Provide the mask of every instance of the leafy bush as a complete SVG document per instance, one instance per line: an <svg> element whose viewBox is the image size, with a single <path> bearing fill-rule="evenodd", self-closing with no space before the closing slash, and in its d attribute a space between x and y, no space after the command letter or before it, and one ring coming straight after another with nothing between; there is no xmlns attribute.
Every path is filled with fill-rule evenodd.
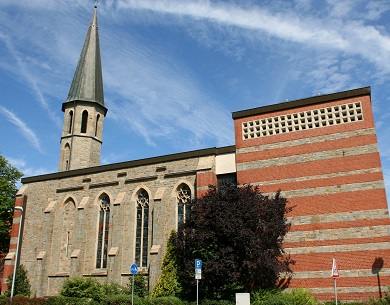
<svg viewBox="0 0 390 305"><path fill-rule="evenodd" d="M100 303L104 299L105 295L103 290L102 285L95 280L91 278L72 278L65 281L60 293L61 296L76 298L89 298L94 300Z"/></svg>
<svg viewBox="0 0 390 305"><path fill-rule="evenodd" d="M10 304L10 302L9 297L8 297L4 295L0 295L0 305L6 305Z"/></svg>
<svg viewBox="0 0 390 305"><path fill-rule="evenodd" d="M259 289L257 290L252 292L251 295L251 304L267 304L263 302L265 302L268 300L273 298L275 294L281 293L280 292L280 291L276 289Z"/></svg>
<svg viewBox="0 0 390 305"><path fill-rule="evenodd" d="M49 297L44 305L98 305L98 303L90 298L78 298L74 297L58 296L51 296L53 297Z"/></svg>
<svg viewBox="0 0 390 305"><path fill-rule="evenodd" d="M43 298L31 298L24 296L15 296L12 301L12 304L15 305L42 305L46 304L46 300Z"/></svg>
<svg viewBox="0 0 390 305"><path fill-rule="evenodd" d="M183 303L179 298L172 296L166 296L164 297L150 298L149 301L150 301L150 305L183 305Z"/></svg>
<svg viewBox="0 0 390 305"><path fill-rule="evenodd" d="M276 290L259 290L252 294L252 304L255 305L314 305L319 304L318 300L313 296L311 294L310 290L304 289L293 289L287 292L283 292L275 289Z"/></svg>
<svg viewBox="0 0 390 305"><path fill-rule="evenodd" d="M101 287L103 292L105 296L124 295L131 295L132 291L131 290L131 286L124 287L116 283L108 283L104 284L101 284Z"/></svg>
<svg viewBox="0 0 390 305"><path fill-rule="evenodd" d="M383 299L370 298L369 303L367 304L374 305L385 305L390 304L390 301L389 303L386 299L386 297Z"/></svg>
<svg viewBox="0 0 390 305"><path fill-rule="evenodd" d="M317 299L312 295L310 290L306 289L293 289L289 292L284 294L287 298L288 302L288 304L295 305L314 305L319 303Z"/></svg>
<svg viewBox="0 0 390 305"><path fill-rule="evenodd" d="M132 303L132 296L127 294L116 294L118 295L113 295L107 296L102 304L105 305L131 305ZM144 303L142 299L136 295L134 295L134 305L144 305Z"/></svg>
<svg viewBox="0 0 390 305"><path fill-rule="evenodd" d="M384 298L388 305L389 303L390 305L390 287L387 287L387 291L385 292L385 296Z"/></svg>
<svg viewBox="0 0 390 305"><path fill-rule="evenodd" d="M228 300L209 300L205 299L200 302L201 305L234 305L235 303L235 302Z"/></svg>
<svg viewBox="0 0 390 305"><path fill-rule="evenodd" d="M134 294L142 298L146 297L149 295L148 286L147 287L148 280L147 282L148 277L146 275L140 274L136 274L129 277L129 281L130 281L126 288L127 293L125 294L131 294L132 292L133 277L134 275Z"/></svg>

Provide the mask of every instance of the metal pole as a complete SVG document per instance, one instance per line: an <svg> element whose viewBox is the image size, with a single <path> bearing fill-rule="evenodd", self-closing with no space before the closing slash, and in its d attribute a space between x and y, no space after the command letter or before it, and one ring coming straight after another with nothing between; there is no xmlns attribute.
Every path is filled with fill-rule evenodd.
<svg viewBox="0 0 390 305"><path fill-rule="evenodd" d="M21 210L21 214L19 224L19 228L18 235L16 252L15 259L13 275L11 291L10 300L10 304L12 305L12 301L13 299L15 282L17 265L18 265L19 253L20 240L22 224L23 220L23 208L18 206L15 206L14 209L17 210Z"/></svg>
<svg viewBox="0 0 390 305"><path fill-rule="evenodd" d="M197 305L198 305L199 301L199 280L197 280Z"/></svg>
<svg viewBox="0 0 390 305"><path fill-rule="evenodd" d="M133 273L132 286L132 305L134 304L134 275Z"/></svg>
<svg viewBox="0 0 390 305"><path fill-rule="evenodd" d="M338 305L337 293L336 282L336 278L334 278L334 286L335 300L335 304Z"/></svg>

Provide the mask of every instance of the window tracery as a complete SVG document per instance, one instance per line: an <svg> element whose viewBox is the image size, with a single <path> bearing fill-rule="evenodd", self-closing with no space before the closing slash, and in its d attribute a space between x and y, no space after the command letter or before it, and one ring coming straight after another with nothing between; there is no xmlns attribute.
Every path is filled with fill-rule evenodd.
<svg viewBox="0 0 390 305"><path fill-rule="evenodd" d="M103 195L100 200L99 218L98 235L97 255L96 258L96 268L100 269L101 268L107 268L108 243L109 232L110 210L110 200L107 195Z"/></svg>
<svg viewBox="0 0 390 305"><path fill-rule="evenodd" d="M178 227L181 223L185 222L186 219L189 215L190 209L188 205L190 203L191 197L191 191L188 185L187 185L183 183L178 187L177 192L177 196L178 214L177 212Z"/></svg>
<svg viewBox="0 0 390 305"><path fill-rule="evenodd" d="M138 192L136 204L137 205L136 210L136 217L137 215L136 224L136 239L135 256L135 260L136 264L140 267L147 267L148 255L148 232L149 210L149 196L146 190L142 189Z"/></svg>

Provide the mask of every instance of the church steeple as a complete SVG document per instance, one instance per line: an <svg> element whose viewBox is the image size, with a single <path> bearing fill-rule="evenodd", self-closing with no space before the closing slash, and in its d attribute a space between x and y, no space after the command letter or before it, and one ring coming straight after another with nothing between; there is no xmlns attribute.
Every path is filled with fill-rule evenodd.
<svg viewBox="0 0 390 305"><path fill-rule="evenodd" d="M94 11L77 66L69 92L68 97L61 107L64 114L64 121L61 142L61 148L59 164L59 171L63 171L100 165L100 156L102 141L103 125L103 121L107 111L104 105L104 97L99 37L98 33L97 10L95 5Z"/></svg>
<svg viewBox="0 0 390 305"><path fill-rule="evenodd" d="M97 12L96 5L94 11L79 60L69 92L66 102L79 101L87 101L99 103L102 106L104 106L104 96L103 89L102 70L100 52L100 47L98 31Z"/></svg>

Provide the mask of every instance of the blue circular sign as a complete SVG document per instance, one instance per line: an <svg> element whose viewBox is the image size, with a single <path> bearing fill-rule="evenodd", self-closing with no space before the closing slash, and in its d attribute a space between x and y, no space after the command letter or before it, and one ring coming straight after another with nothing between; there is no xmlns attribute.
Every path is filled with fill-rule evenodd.
<svg viewBox="0 0 390 305"><path fill-rule="evenodd" d="M132 264L130 268L130 272L134 275L138 272L138 266L136 264Z"/></svg>

